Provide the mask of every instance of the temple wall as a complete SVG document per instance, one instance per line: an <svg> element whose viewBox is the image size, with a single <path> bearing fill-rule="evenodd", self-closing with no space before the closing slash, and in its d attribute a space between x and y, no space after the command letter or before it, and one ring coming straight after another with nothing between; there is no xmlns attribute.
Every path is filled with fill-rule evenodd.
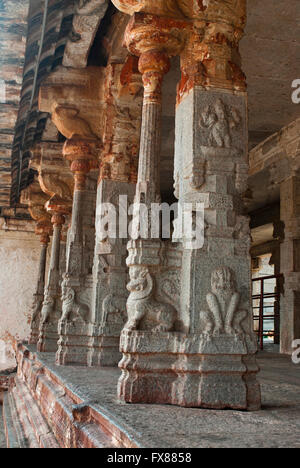
<svg viewBox="0 0 300 468"><path fill-rule="evenodd" d="M15 340L25 340L29 338L31 316L30 312L36 281L40 251L39 241L33 232L34 226L32 222L23 222L13 221L8 223L2 218L0 218L0 370L15 366L14 347Z"/></svg>

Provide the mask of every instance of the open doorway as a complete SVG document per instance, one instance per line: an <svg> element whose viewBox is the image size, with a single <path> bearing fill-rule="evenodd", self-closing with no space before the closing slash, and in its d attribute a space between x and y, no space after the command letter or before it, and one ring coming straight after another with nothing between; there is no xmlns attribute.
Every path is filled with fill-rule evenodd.
<svg viewBox="0 0 300 468"><path fill-rule="evenodd" d="M252 261L252 295L253 321L254 331L256 332L260 350L269 350L275 352L279 352L280 336L280 283L282 280L282 275L276 275L274 265L271 264L271 260L272 254L270 253L255 257Z"/></svg>

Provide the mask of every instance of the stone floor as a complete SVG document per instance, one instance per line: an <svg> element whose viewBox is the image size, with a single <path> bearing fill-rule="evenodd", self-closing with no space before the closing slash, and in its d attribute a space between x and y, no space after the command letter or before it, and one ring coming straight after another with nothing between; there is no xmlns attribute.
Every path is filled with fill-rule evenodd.
<svg viewBox="0 0 300 468"><path fill-rule="evenodd" d="M260 447L273 448L277 447L300 448L300 367L293 364L290 357L266 352L259 355L259 363L261 367L260 380L262 388L263 406L261 411L252 413L227 410L221 411L182 408L170 406L148 405L126 405L118 403L116 399L116 389L119 373L118 369L91 369L71 367L55 367L52 354L39 354L39 358L58 376L60 380L83 400L89 400L94 408L105 414L113 423L122 427L142 447L160 448L223 447Z"/></svg>
<svg viewBox="0 0 300 468"><path fill-rule="evenodd" d="M3 420L2 411L2 407L0 404L0 449L2 448L6 448L6 444L4 431Z"/></svg>

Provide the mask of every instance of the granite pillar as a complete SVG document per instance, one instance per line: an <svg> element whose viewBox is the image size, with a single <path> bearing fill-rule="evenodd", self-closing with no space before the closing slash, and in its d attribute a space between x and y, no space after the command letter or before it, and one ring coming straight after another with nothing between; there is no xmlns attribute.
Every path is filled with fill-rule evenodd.
<svg viewBox="0 0 300 468"><path fill-rule="evenodd" d="M284 239L281 245L280 259L281 267L281 272L284 276L284 280L283 293L281 297L281 317L280 344L282 353L291 354L293 351L292 344L294 340L300 339L300 178L296 173L280 184L281 210L281 219L284 223Z"/></svg>
<svg viewBox="0 0 300 468"><path fill-rule="evenodd" d="M104 86L105 106L105 113L103 139L103 150L101 154L100 174L97 191L96 226L96 238L93 277L93 293L92 314L95 325L94 333L91 339L92 345L88 364L92 366L117 366L121 358L119 349L120 333L126 322L126 302L128 297L126 260L128 235L127 212L134 199L135 189L137 179L138 151L140 140L142 100L142 80L138 69L136 57L128 55L124 63L110 64L106 69ZM108 230L108 225L101 233L101 220L104 220L111 208L113 208L112 219L115 215L116 236Z"/></svg>
<svg viewBox="0 0 300 468"><path fill-rule="evenodd" d="M60 248L62 228L65 222L65 216L69 213L65 205L60 201L52 199L48 204L48 209L53 215L51 219L53 226L53 233L51 253L47 284L45 289L44 298L41 314L41 318L39 332L39 337L37 345L38 352L57 352L58 332L58 324L61 314L61 293Z"/></svg>
<svg viewBox="0 0 300 468"><path fill-rule="evenodd" d="M38 277L37 282L36 291L34 295L34 300L32 308L31 333L30 332L29 344L37 344L39 335L39 330L41 315L42 305L43 307L45 284L46 268L48 247L50 240L50 234L52 231L52 227L50 224L48 232L43 232L40 237L41 247L41 251L40 255Z"/></svg>
<svg viewBox="0 0 300 468"><path fill-rule="evenodd" d="M75 185L74 192L71 224L68 235L66 254L66 270L61 287L62 314L59 321L58 328L59 337L56 361L57 365L87 365L91 345L90 340L94 332L94 326L91 316L92 266L92 254L94 247L95 232L94 228L95 218L95 192L94 185L88 187L89 180L87 176L92 169L96 169L98 165L96 154L98 142L93 138L83 138L76 136L66 141L64 148L64 157L71 162L71 170L74 175Z"/></svg>
<svg viewBox="0 0 300 468"><path fill-rule="evenodd" d="M167 269L163 300L160 296L163 252L168 255L167 243L139 240L129 242L129 256L127 262L130 268L129 298L127 303L128 321L121 335L121 350L124 356L119 366L122 372L118 388L119 399L133 403L158 403L218 409L258 410L261 404L260 389L256 376L258 369L255 356L257 349L256 337L253 332L251 303L250 232L242 195L247 192L248 158L247 100L245 77L240 68L238 45L243 33L246 16L246 2L230 2L230 8L222 2L215 2L202 9L196 8L195 3L185 13L190 17L183 29L177 24L177 32L183 30L184 48L181 54L182 79L179 85L176 112L175 191L180 204L190 203L195 217L199 202L204 208L205 238L203 248L191 247L190 239L183 236L181 240L183 256L179 258L180 248L176 249L174 277L178 279L175 268L180 264L179 297L176 301L176 282L172 283L171 264L165 259ZM159 122L159 110L155 93L163 68L161 50L165 52L170 41L163 40L167 20L135 14L125 36L128 46L133 38L135 53L146 47L154 59L152 37L163 45L156 60L142 60L141 72L145 74L149 69L155 78L155 84L145 76L144 121L146 129L142 135L137 200L156 201L157 141ZM149 107L147 87L150 82L154 91L154 101ZM149 35L143 43L140 23ZM148 27L155 22L157 35ZM148 63L160 64L158 68L151 69ZM171 295L175 300L173 304L167 301Z"/></svg>

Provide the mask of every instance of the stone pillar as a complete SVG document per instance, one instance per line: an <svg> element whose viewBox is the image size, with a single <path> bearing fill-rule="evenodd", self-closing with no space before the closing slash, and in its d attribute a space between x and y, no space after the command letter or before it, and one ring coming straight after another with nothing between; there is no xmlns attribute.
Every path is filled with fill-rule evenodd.
<svg viewBox="0 0 300 468"><path fill-rule="evenodd" d="M137 178L138 152L140 139L142 98L141 90L143 86L141 76L138 70L137 58L129 55L124 63L113 63L107 66L104 86L105 106L105 114L103 140L103 150L101 154L100 175L97 191L97 201L96 222L97 226L101 216L100 209L107 203L114 207L117 216L116 226L120 225L119 220L122 213L127 223L127 210L133 202ZM119 347L121 331L126 322L126 302L128 297L126 260L128 236L127 229L123 229L122 233L118 230L116 238L109 235L101 236L97 228L93 273L94 283L92 312L95 331L92 340L92 346L88 364L94 366L117 366L121 358Z"/></svg>
<svg viewBox="0 0 300 468"><path fill-rule="evenodd" d="M200 407L220 409L256 410L260 409L260 387L256 380L258 369L255 357L257 346L252 323L251 296L250 234L248 218L244 215L243 196L247 189L248 159L247 99L245 78L240 68L238 45L243 32L246 15L246 0L228 2L216 1L200 8L198 3L178 2L189 19L184 28L177 25L177 38L183 28L185 37L185 48L181 55L182 69L182 80L178 88L176 123L175 184L179 203L191 202L196 212L196 202L203 203L205 211L205 240L203 248L192 250L189 243L182 241L183 253L181 273L180 307L176 308L172 305L158 299L157 290L161 283L159 278L161 253L156 242L134 241L129 245L130 293L127 305L129 319L121 336L123 359L120 364L122 375L119 382L119 397L127 402L138 403L167 403L190 407ZM159 121L156 98L149 111L146 91L144 117L147 126L141 143L140 174L137 195L144 194L146 200L153 201L156 194L156 132ZM147 33L146 50L152 62L157 51L152 42L152 37L164 44L155 62L155 67L150 68L147 60L141 60L141 72L151 72L155 79L151 84L154 91L166 66L161 54L173 40L165 40L160 21L146 15L142 17ZM134 19L125 38L132 37ZM156 33L146 27L155 21ZM167 271L167 280L172 278L170 266ZM143 37L139 28L135 39ZM169 282L168 293L173 292ZM143 148L149 149L144 157ZM164 18L163 27L169 22ZM152 185L149 176L155 181Z"/></svg>
<svg viewBox="0 0 300 468"><path fill-rule="evenodd" d="M184 244L181 290L181 304L182 320L188 332L188 338L181 348L176 367L181 376L173 387L173 402L189 406L256 410L260 408L260 387L256 380L257 366L255 356L257 349L256 338L253 332L251 294L250 231L243 202L243 194L247 191L248 155L247 99L245 77L240 68L239 41L242 37L246 16L246 1L224 3L217 1L197 12L195 6L188 16L194 20L192 30L181 58L182 80L178 87L176 116L175 179L178 183L178 197L180 203L202 203L204 207L205 225L204 248L192 250Z"/></svg>
<svg viewBox="0 0 300 468"><path fill-rule="evenodd" d="M68 235L66 258L66 271L62 284L62 314L59 324L59 335L58 350L56 356L57 365L75 364L80 365L87 365L90 346L90 337L93 336L94 327L91 321L91 310L89 297L81 298L86 291L89 272L87 257L90 249L86 247L89 242L84 226L88 224L85 215L85 211L89 213L90 223L93 219L90 203L93 199L88 201L87 186L87 176L90 171L98 167L97 155L98 145L97 139L91 138L83 138L75 135L66 141L63 152L65 158L71 162L71 170L74 176L75 184L73 202L71 226Z"/></svg>
<svg viewBox="0 0 300 468"><path fill-rule="evenodd" d="M28 210L31 216L36 222L36 226L35 233L40 237L41 247L42 245L36 291L34 297L32 307L31 332L29 340L29 344L37 344L39 335L39 330L41 318L41 312L44 299L45 280L46 262L48 246L53 231L51 221L51 217L45 208L45 204L49 201L49 196L42 191L36 176L33 182L27 189L22 192L21 202L28 206Z"/></svg>
<svg viewBox="0 0 300 468"><path fill-rule="evenodd" d="M296 173L280 184L281 208L281 219L285 225L285 229L284 240L281 244L280 260L281 264L281 272L284 276L284 292L281 298L281 352L289 354L293 353L292 346L292 342L300 338L300 177Z"/></svg>
<svg viewBox="0 0 300 468"><path fill-rule="evenodd" d="M34 295L34 300L32 308L31 332L29 340L29 344L37 344L39 335L39 329L41 316L41 312L43 304L44 298L45 282L46 268L48 247L50 240L50 236L52 233L52 228L51 224L42 226L38 225L36 231L37 234L40 235L41 249L40 259L39 264L39 268L36 291Z"/></svg>
<svg viewBox="0 0 300 468"><path fill-rule="evenodd" d="M278 219L273 222L274 230L273 229L274 246L272 250L272 255L270 261L270 265L274 265L274 275L281 275L281 260L280 258L281 244L284 239L284 223ZM278 299L275 300L274 307L274 312L275 316L274 323L274 330L275 334L274 339L274 344L279 345L280 343L280 334L281 312L281 300L280 298L283 293L283 277L279 277L276 282L276 291L278 294Z"/></svg>
<svg viewBox="0 0 300 468"><path fill-rule="evenodd" d="M178 316L179 279L181 251L172 246L170 242L164 242L159 238L151 237L151 218L143 219L143 210L136 209L137 221L127 248L129 255L126 262L129 267L130 282L127 287L130 293L127 303L127 322L121 334L120 347L123 357L119 365L122 371L118 386L118 395L121 400L134 403L141 402L166 402L168 389L166 385L171 384L173 376L167 342L175 329ZM178 22L142 14L135 14L128 26L125 37L128 49L139 58L139 69L142 75L144 90L141 137L138 174L135 198L136 204L143 204L151 215L151 205L160 202L160 161L162 94L162 84L164 76L170 69L170 57L177 54L182 46L181 38L177 34L182 24ZM146 236L141 235L142 227L149 232Z"/></svg>
<svg viewBox="0 0 300 468"><path fill-rule="evenodd" d="M68 213L67 209L62 203L53 199L48 202L48 210L52 215L51 221L53 226L53 233L51 254L47 285L45 289L44 300L41 314L41 318L37 348L41 352L57 352L58 332L58 324L61 314L61 302L60 298L61 294L61 290L60 286L61 282L60 267L60 247L62 227L65 222L65 217Z"/></svg>

